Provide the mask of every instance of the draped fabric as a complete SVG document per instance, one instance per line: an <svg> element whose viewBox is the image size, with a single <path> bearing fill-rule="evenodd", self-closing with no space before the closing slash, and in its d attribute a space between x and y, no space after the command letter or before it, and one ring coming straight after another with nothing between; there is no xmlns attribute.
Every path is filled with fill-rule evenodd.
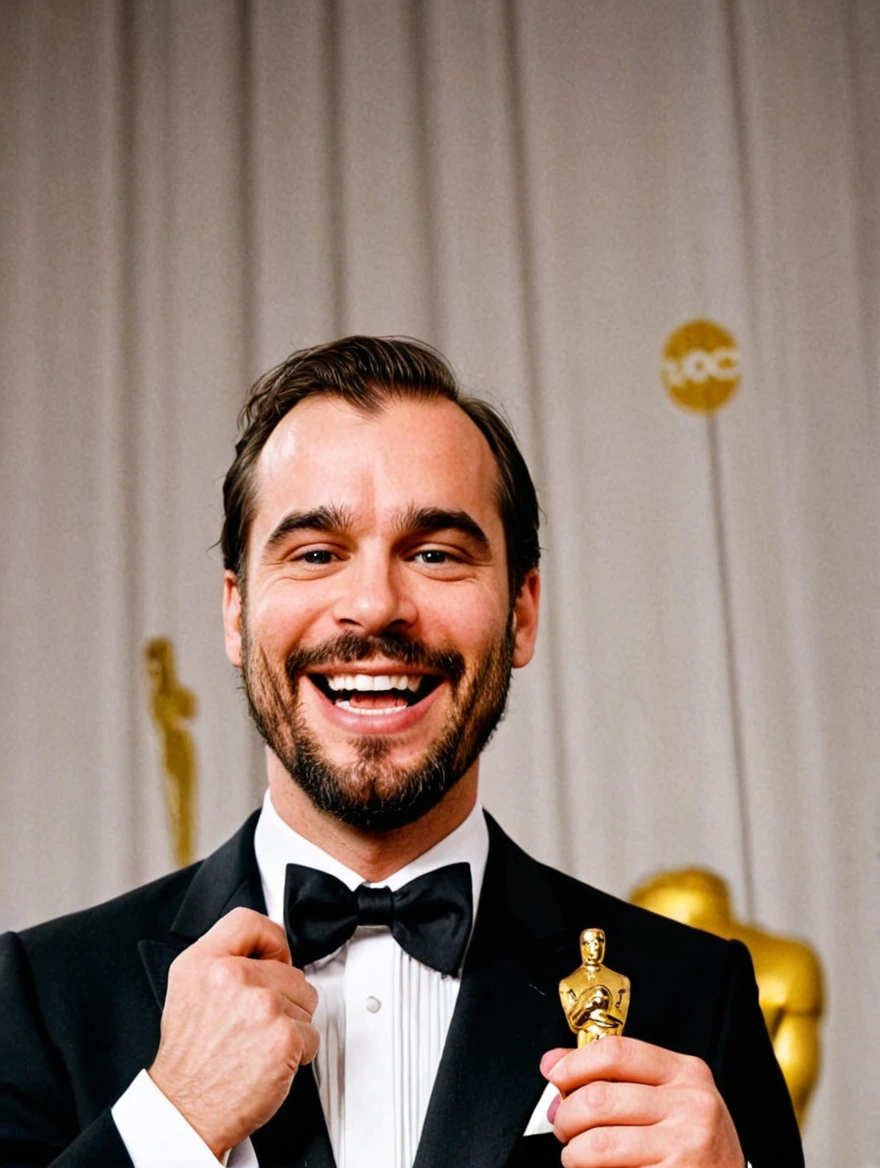
<svg viewBox="0 0 880 1168"><path fill-rule="evenodd" d="M876 1088L880 1039L880 804L878 800L878 375L880 371L880 10L874 0L293 0L3 0L0 43L2 348L2 792L0 925L15 927L107 897L170 866L158 748L147 710L142 646L153 635L172 639L182 681L198 695L199 851L216 845L259 799L264 763L219 632L221 486L246 385L293 348L353 332L417 335L443 349L470 388L503 403L528 454L546 511L542 640L537 660L516 679L509 715L484 762L484 801L526 848L621 896L657 868L706 864L730 880L739 912L819 948L829 983L823 1073L805 1133L810 1165L866 1168L880 1157ZM733 336L739 353L739 389L716 413L690 410L674 401L660 375L666 339L692 319L714 320Z"/></svg>

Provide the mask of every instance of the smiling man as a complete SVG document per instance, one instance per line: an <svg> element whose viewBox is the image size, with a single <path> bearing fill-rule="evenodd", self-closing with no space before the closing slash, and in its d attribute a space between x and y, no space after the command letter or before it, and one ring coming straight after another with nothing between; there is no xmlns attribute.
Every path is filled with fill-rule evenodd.
<svg viewBox="0 0 880 1168"><path fill-rule="evenodd" d="M463 396L440 354L416 342L355 337L293 355L254 386L224 490L224 625L227 653L242 676L252 716L266 744L268 790L262 808L229 843L202 863L100 907L1 940L0 1165L275 1165L302 1168L642 1168L785 1168L804 1164L793 1112L764 1027L745 948L648 914L532 861L483 813L478 801L479 757L504 711L512 669L528 664L536 641L539 600L538 504L528 471L504 422L488 405ZM603 928L634 991L626 1035L574 1050L556 987L575 962L583 928ZM549 776L511 776L511 781L550 782Z"/></svg>

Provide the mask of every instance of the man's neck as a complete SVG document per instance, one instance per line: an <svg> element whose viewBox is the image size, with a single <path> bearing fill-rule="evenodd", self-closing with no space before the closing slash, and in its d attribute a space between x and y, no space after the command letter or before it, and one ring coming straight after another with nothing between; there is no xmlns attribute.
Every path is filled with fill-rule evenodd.
<svg viewBox="0 0 880 1168"><path fill-rule="evenodd" d="M269 785L273 806L282 820L294 830L370 883L381 882L427 851L463 823L475 805L478 785L478 762L474 765L435 807L413 823L384 832L367 831L353 827L318 809L291 778L274 754L268 752Z"/></svg>

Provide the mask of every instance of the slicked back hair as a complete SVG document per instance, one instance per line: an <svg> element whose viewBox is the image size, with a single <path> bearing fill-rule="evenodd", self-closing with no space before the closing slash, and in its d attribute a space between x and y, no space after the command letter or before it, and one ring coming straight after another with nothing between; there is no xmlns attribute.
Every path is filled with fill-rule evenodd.
<svg viewBox="0 0 880 1168"><path fill-rule="evenodd" d="M236 574L240 588L244 588L248 537L256 507L256 461L277 424L304 399L320 394L330 395L368 414L378 414L389 401L404 399L432 401L445 398L459 406L485 436L498 468L498 506L505 533L510 601L517 595L527 573L539 563L539 506L530 473L507 423L491 405L462 392L446 359L432 347L413 339L352 336L323 345L297 351L253 384L239 419L240 433L235 458L226 475L223 488L224 520L220 543L225 567Z"/></svg>

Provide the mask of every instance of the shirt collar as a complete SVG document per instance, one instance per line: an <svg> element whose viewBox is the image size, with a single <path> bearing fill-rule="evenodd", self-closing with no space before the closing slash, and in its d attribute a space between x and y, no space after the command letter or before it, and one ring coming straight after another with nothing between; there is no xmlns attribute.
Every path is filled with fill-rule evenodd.
<svg viewBox="0 0 880 1168"><path fill-rule="evenodd" d="M364 883L363 878L294 830L283 821L275 809L267 789L254 838L255 853L269 918L283 925L286 864L293 863L304 865L333 875L352 890ZM379 883L395 891L412 879L449 864L462 861L469 862L472 882L474 915L479 901L488 853L489 842L488 829L481 804L479 800L463 823L427 851Z"/></svg>

